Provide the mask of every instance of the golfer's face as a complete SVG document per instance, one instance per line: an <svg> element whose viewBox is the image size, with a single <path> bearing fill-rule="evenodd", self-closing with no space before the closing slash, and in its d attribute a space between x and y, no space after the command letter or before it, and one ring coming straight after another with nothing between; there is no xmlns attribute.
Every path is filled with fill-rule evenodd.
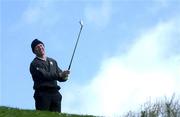
<svg viewBox="0 0 180 117"><path fill-rule="evenodd" d="M35 48L35 52L37 56L42 57L44 54L45 56L45 49L43 45L44 44L38 44Z"/></svg>

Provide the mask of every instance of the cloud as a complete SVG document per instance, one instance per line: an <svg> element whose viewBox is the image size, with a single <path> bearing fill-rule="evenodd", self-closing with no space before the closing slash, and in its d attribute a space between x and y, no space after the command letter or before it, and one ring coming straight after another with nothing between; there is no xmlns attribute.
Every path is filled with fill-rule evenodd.
<svg viewBox="0 0 180 117"><path fill-rule="evenodd" d="M100 6L99 5L95 6L97 5L90 6L92 5L88 5L85 9L85 18L87 19L87 23L88 22L95 25L100 28L106 27L108 24L111 18L111 2L107 0L102 0Z"/></svg>
<svg viewBox="0 0 180 117"><path fill-rule="evenodd" d="M35 24L33 25L38 25L40 24L44 26L50 26L56 24L57 21L58 23L59 15L58 17L54 8L53 8L55 4L54 3L53 1L47 0L41 1L43 0L37 0L35 3L34 1L30 2L30 3L28 7L24 12L22 16L22 18L23 22L24 22L30 25Z"/></svg>
<svg viewBox="0 0 180 117"><path fill-rule="evenodd" d="M161 22L154 27L148 30L144 31L137 37L135 42L129 51L124 55L119 55L104 59L101 65L100 69L97 73L97 75L93 77L91 82L85 86L76 87L75 89L79 91L79 95L75 94L75 99L71 99L71 101L74 100L78 103L73 110L74 113L90 114L97 115L121 115L125 112L139 108L141 104L145 103L147 101L151 98L152 100L166 96L169 97L176 93L176 95L180 95L180 87L179 82L180 72L179 74L180 66L180 56L177 50L180 50L179 46L175 49L176 43L180 43L179 36L180 38L180 25L179 18L166 22ZM71 112L70 110L67 111Z"/></svg>

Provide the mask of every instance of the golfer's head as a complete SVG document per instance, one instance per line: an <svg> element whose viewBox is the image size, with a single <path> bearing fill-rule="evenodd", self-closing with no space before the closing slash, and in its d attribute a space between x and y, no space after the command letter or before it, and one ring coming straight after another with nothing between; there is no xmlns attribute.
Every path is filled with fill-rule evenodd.
<svg viewBox="0 0 180 117"><path fill-rule="evenodd" d="M44 43L41 41L37 39L34 39L31 44L31 46L33 53L37 55L38 56L43 56L45 54Z"/></svg>

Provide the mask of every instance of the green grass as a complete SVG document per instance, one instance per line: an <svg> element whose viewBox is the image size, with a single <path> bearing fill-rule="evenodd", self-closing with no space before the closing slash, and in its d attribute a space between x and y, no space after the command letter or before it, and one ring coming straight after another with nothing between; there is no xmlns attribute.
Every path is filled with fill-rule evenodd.
<svg viewBox="0 0 180 117"><path fill-rule="evenodd" d="M180 98L175 98L175 95L173 95L170 99L166 98L166 96L164 100L160 99L159 101L151 102L151 100L143 105L141 107L137 112L130 111L123 115L124 116L119 115L119 117L180 117ZM0 106L0 117L94 117L96 116L88 115L79 115L73 114L61 113L45 111L27 110L20 109L16 108L12 108L8 107Z"/></svg>
<svg viewBox="0 0 180 117"><path fill-rule="evenodd" d="M0 106L0 117L95 117L91 115L80 115L72 114L60 113L54 112L44 111L28 110L24 110L16 108L12 108L8 107Z"/></svg>

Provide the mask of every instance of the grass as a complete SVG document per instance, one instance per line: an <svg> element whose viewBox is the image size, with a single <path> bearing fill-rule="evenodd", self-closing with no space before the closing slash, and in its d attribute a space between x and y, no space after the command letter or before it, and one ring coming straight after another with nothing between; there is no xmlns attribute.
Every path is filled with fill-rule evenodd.
<svg viewBox="0 0 180 117"><path fill-rule="evenodd" d="M125 114L126 115L120 116L119 114L119 117L180 117L180 103L179 98L175 98L175 95L173 95L171 99L165 98L165 100L160 99L159 101L153 102L150 101L142 105L141 109L137 112L130 111ZM16 108L12 108L8 107L0 106L0 117L94 117L96 116L88 115L79 115L73 114L61 113L45 111L28 110L24 110Z"/></svg>
<svg viewBox="0 0 180 117"><path fill-rule="evenodd" d="M12 108L8 107L0 106L0 117L95 117L91 115L80 115L72 114L60 113L54 112L44 111L28 110L24 110L16 108Z"/></svg>

